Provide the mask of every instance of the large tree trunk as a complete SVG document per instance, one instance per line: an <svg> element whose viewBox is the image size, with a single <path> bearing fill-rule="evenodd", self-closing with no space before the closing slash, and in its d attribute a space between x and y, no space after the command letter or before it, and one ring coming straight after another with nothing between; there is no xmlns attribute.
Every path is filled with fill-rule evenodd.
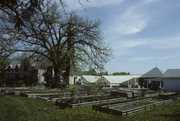
<svg viewBox="0 0 180 121"><path fill-rule="evenodd" d="M61 73L60 75L61 71L60 68L58 66L54 66L54 79L52 83L52 87L54 88L58 87L58 84L60 83L60 79Z"/></svg>
<svg viewBox="0 0 180 121"><path fill-rule="evenodd" d="M74 84L74 66L72 57L68 59L68 63L66 69L66 75L65 79L68 85L70 85Z"/></svg>
<svg viewBox="0 0 180 121"><path fill-rule="evenodd" d="M70 85L74 84L74 66L73 61L74 60L70 59L70 63L69 74L69 83Z"/></svg>
<svg viewBox="0 0 180 121"><path fill-rule="evenodd" d="M66 79L65 79L68 85L70 85L74 84L74 45L73 44L74 38L71 37L73 36L71 32L71 27L69 31L70 33L69 34L69 38L67 50L68 52L67 56L68 60L67 58L66 73Z"/></svg>

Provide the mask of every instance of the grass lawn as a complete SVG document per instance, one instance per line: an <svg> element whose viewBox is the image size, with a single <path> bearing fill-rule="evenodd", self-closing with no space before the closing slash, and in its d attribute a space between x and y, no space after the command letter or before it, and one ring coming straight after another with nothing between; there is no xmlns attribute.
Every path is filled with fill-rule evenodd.
<svg viewBox="0 0 180 121"><path fill-rule="evenodd" d="M3 93L0 93L0 121L180 121L180 101L174 101L174 102L159 106L147 111L142 111L130 116L123 117L112 115L110 115L96 111L92 110L91 107L80 107L72 109L59 109L51 103L47 103L36 99L31 99L23 97L11 95L7 95Z"/></svg>

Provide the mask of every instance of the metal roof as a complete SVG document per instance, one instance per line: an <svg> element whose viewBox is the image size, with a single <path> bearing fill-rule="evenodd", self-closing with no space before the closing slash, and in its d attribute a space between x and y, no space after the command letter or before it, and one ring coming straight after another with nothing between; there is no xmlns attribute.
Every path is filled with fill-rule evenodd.
<svg viewBox="0 0 180 121"><path fill-rule="evenodd" d="M82 75L83 78L87 81L91 83L93 83L97 81L100 77L101 76L97 76L87 75Z"/></svg>
<svg viewBox="0 0 180 121"><path fill-rule="evenodd" d="M139 75L120 75L118 76L101 76L104 78L109 82L112 83L121 83L125 82L134 78L138 78L141 76Z"/></svg>
<svg viewBox="0 0 180 121"><path fill-rule="evenodd" d="M141 76L140 78L147 78L158 77L162 77L163 73L162 72L159 68L156 67L152 69L146 73Z"/></svg>
<svg viewBox="0 0 180 121"><path fill-rule="evenodd" d="M162 78L180 78L180 69L169 69L163 74Z"/></svg>

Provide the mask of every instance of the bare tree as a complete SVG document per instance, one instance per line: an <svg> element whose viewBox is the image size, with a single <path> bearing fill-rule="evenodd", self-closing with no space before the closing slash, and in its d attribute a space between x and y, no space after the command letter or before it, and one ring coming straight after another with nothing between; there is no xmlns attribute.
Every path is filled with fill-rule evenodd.
<svg viewBox="0 0 180 121"><path fill-rule="evenodd" d="M1 13L2 11L6 13L7 15L13 19L16 29L17 27L18 29L24 25L24 21L25 21L30 18L30 17L34 15L33 14L39 10L40 10L44 0L1 0L0 3L0 9Z"/></svg>
<svg viewBox="0 0 180 121"><path fill-rule="evenodd" d="M47 0L0 0L0 12L4 12L5 13L10 17L11 17L11 20L12 18L15 26L15 28L19 29L24 26L25 22L29 19L36 13L39 11L41 11L42 6L43 8L44 2L47 2ZM65 1L63 0L59 0L60 5L64 10L65 8ZM80 3L78 4L81 4L81 0L76 0ZM89 0L85 0L87 1Z"/></svg>
<svg viewBox="0 0 180 121"><path fill-rule="evenodd" d="M100 22L82 18L77 15L73 13L68 15L66 14L60 13L56 3L54 4L47 3L47 4L43 6L42 10L37 12L36 14L27 21L26 21L22 30L18 31L13 28L12 24L6 23L0 26L6 32L7 36L9 36L8 40L17 40L18 43L14 44L13 51L31 52L40 57L43 57L47 59L52 62L54 68L55 76L55 84L60 81L60 74L64 68L66 71L66 80L69 80L69 75L74 75L74 70L75 64L89 64L95 68L102 68L104 61L105 63L109 54L109 49L105 46L103 41L102 41L100 32L99 28ZM11 22L7 17L6 21Z"/></svg>

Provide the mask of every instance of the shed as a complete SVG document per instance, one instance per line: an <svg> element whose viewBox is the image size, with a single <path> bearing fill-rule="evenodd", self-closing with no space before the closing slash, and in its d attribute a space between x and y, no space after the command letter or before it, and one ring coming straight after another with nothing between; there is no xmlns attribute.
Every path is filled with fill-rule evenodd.
<svg viewBox="0 0 180 121"><path fill-rule="evenodd" d="M169 69L163 74L162 78L164 86L163 85L163 90L168 91L180 92L180 69Z"/></svg>

